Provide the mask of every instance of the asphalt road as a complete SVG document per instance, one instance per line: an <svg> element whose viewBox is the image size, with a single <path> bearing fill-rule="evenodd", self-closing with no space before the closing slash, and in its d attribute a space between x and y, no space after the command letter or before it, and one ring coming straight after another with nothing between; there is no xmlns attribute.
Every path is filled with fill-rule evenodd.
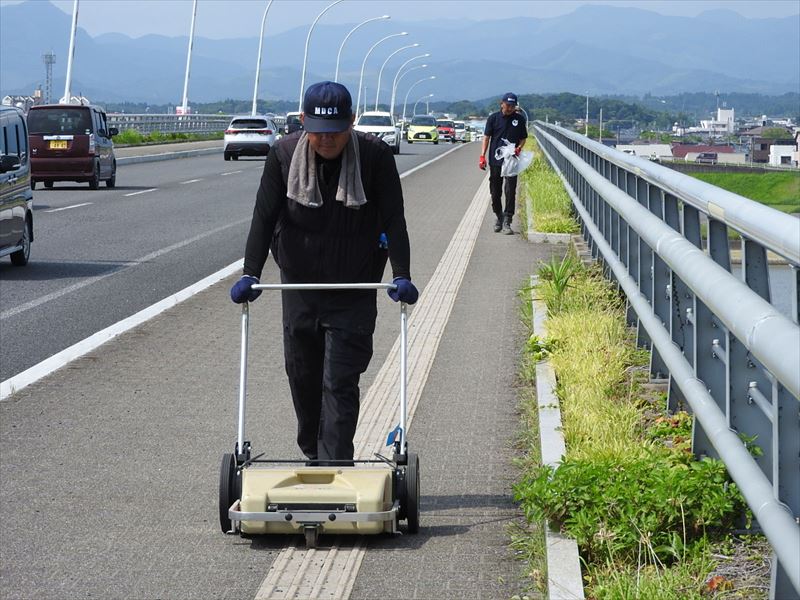
<svg viewBox="0 0 800 600"><path fill-rule="evenodd" d="M116 188L91 191L85 184L57 183L51 191L38 186L34 194L34 239L30 264L23 268L12 267L8 259L0 259L0 380L7 379L54 354L200 280L242 257L263 160L252 159L224 162L220 154L193 158L119 166ZM404 144L396 161L401 174L453 148L451 144Z"/></svg>

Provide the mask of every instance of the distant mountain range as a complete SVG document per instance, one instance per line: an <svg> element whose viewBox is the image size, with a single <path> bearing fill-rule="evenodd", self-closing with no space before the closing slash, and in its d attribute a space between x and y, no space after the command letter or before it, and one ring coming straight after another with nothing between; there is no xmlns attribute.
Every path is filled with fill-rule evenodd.
<svg viewBox="0 0 800 600"><path fill-rule="evenodd" d="M430 52L429 67L413 74L437 76L436 81L416 87L413 94L435 93L435 100L480 99L514 89L517 93L588 92L593 95L669 95L685 92L737 92L775 94L800 91L800 17L749 19L729 10L710 11L693 18L666 16L645 10L587 4L566 15L549 19L519 18L485 21L427 21L379 23L353 34L343 55L340 78L355 94L362 57L378 37L403 30L410 31L407 43L420 42L419 53ZM188 37L143 36L135 39L116 32L93 37L78 28L72 90L96 101L179 103L182 94ZM29 94L44 82L43 54L51 49L55 54L53 97L57 100L63 92L69 40L70 17L46 0L30 1L0 8L0 94ZM217 40L195 37L190 86L190 102L208 102L229 98L250 98L252 93L258 38ZM299 28L265 37L259 98L295 100L299 94L301 64L307 28ZM333 78L338 45L353 25L320 25L313 31L306 82ZM378 70L392 48L387 41L385 52L375 51L365 73L366 85L373 100ZM411 49L394 57L384 70L382 102L388 100L391 81L399 66L414 54ZM400 85L400 101L415 77L409 75Z"/></svg>

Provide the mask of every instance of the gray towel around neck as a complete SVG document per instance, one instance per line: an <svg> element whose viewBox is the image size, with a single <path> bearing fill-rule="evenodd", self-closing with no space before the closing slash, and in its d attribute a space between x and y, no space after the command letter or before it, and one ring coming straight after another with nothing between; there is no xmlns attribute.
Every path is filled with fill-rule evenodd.
<svg viewBox="0 0 800 600"><path fill-rule="evenodd" d="M303 132L294 151L289 169L287 185L287 197L305 206L315 208L322 206L323 200L318 183L315 152L309 143L307 133ZM343 152L336 196L336 201L342 202L348 208L357 209L367 202L361 178L361 168L358 147L358 140L355 132L351 130L351 137Z"/></svg>

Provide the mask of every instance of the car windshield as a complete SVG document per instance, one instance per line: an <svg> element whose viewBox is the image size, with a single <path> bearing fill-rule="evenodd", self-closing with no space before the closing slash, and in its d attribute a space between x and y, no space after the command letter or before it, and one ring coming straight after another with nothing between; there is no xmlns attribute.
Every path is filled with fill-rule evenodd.
<svg viewBox="0 0 800 600"><path fill-rule="evenodd" d="M436 122L435 118L428 116L414 116L411 125L426 126L435 126Z"/></svg>
<svg viewBox="0 0 800 600"><path fill-rule="evenodd" d="M387 116L373 115L362 115L359 120L358 124L361 126L373 126L392 127L391 117Z"/></svg>
<svg viewBox="0 0 800 600"><path fill-rule="evenodd" d="M287 115L286 120L286 124L301 124L301 123L299 115Z"/></svg>
<svg viewBox="0 0 800 600"><path fill-rule="evenodd" d="M451 121L437 121L437 126L440 127L444 127L453 128L454 126L453 122Z"/></svg>
<svg viewBox="0 0 800 600"><path fill-rule="evenodd" d="M230 127L232 129L263 129L267 127L266 121L262 119L236 119L231 122Z"/></svg>
<svg viewBox="0 0 800 600"><path fill-rule="evenodd" d="M88 134L92 133L92 128L90 112L88 108L68 108L55 107L51 108L34 109L29 112L27 119L29 133L33 134L56 135L65 135Z"/></svg>
<svg viewBox="0 0 800 600"><path fill-rule="evenodd" d="M455 129L465 129L465 124L463 123L455 123Z"/></svg>

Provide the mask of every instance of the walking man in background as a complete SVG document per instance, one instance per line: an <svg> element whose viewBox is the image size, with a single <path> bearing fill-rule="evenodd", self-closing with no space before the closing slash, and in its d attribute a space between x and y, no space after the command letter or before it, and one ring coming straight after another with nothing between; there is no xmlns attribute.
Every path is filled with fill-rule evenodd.
<svg viewBox="0 0 800 600"><path fill-rule="evenodd" d="M230 296L235 303L253 302L262 292L250 288L259 281L270 247L284 283L326 283L381 282L388 255L397 289L388 291L393 300L414 304L419 293L410 280L410 252L401 185L391 148L377 137L354 131L351 93L343 85L328 81L311 85L305 93L301 118L304 128L283 138L270 150L263 171L246 246L243 275L232 287ZM282 297L285 364L298 423L297 441L301 450L310 461L352 461L354 453L353 441L359 412L359 379L371 360L377 311L375 290L283 290Z"/></svg>
<svg viewBox="0 0 800 600"><path fill-rule="evenodd" d="M501 232L508 235L514 234L510 227L515 210L517 176L505 177L505 211L502 205L503 179L501 175L502 162L495 157L496 150L504 144L503 140L507 140L515 145L515 154L518 156L524 146L527 135L527 124L523 113L517 110L517 95L510 92L503 95L500 102L500 111L491 114L486 123L479 162L479 168L485 171L487 164L486 154L489 149L489 160L490 176L489 180L492 209L496 217L494 232Z"/></svg>

